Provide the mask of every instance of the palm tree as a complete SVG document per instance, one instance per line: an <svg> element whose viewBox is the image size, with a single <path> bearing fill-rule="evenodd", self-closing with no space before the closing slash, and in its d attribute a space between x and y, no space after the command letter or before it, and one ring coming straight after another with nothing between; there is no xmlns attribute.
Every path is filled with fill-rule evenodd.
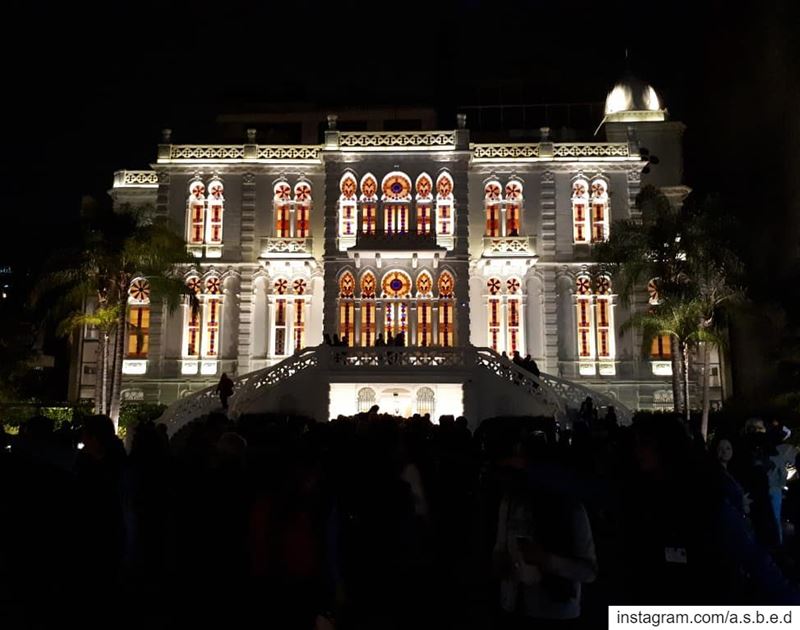
<svg viewBox="0 0 800 630"><path fill-rule="evenodd" d="M168 310L175 308L186 289L176 266L189 261L185 243L166 217L154 217L150 208L121 207L116 211L101 208L90 201L82 207L82 233L78 246L55 253L36 291L37 298L57 307L51 312L61 321L61 331L74 330L76 326L88 325L97 326L101 334L98 360L100 367L95 402L95 412L109 415L116 424L119 416L122 373L128 312L128 298L133 280L141 276L149 282L151 303L163 303Z"/></svg>

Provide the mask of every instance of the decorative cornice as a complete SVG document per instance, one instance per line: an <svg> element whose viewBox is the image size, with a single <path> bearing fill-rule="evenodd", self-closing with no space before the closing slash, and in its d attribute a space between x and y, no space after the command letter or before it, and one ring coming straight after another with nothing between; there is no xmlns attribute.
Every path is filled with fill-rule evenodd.
<svg viewBox="0 0 800 630"><path fill-rule="evenodd" d="M151 170L121 170L114 173L114 179L113 188L156 188L159 183L159 174Z"/></svg>

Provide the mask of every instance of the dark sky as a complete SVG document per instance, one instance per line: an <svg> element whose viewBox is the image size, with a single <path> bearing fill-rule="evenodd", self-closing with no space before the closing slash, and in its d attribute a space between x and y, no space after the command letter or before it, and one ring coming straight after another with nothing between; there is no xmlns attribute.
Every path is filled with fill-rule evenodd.
<svg viewBox="0 0 800 630"><path fill-rule="evenodd" d="M674 118L687 122L687 183L701 189L768 191L762 214L770 226L783 226L800 215L794 187L800 173L797 42L798 2L769 0L740 4L711 0L663 2L649 9L641 2L456 0L399 3L293 1L279 3L141 1L111 2L86 11L74 3L14 2L6 8L2 51L5 62L5 126L2 170L5 224L0 259L26 257L34 241L19 234L45 231L44 249L61 239L77 215L82 194L104 195L117 168L148 168L162 127L172 126L174 142L212 141L214 115L248 101L277 102L305 101L331 107L340 104L430 104L447 112L460 103L600 101L625 68L624 49L630 49L632 70L657 88Z"/></svg>

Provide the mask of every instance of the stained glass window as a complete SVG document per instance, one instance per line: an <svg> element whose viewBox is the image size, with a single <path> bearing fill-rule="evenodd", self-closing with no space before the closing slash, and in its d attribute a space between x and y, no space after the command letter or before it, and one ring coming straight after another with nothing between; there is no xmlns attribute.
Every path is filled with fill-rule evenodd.
<svg viewBox="0 0 800 630"><path fill-rule="evenodd" d="M593 335L593 321L591 304L592 300L591 291L591 279L587 276L579 276L576 280L576 285L577 303L576 301L577 315L578 355L582 359L594 358Z"/></svg>
<svg viewBox="0 0 800 630"><path fill-rule="evenodd" d="M348 298L353 298L355 287L355 282L353 274L351 272L347 271L340 276L339 283L339 297Z"/></svg>
<svg viewBox="0 0 800 630"><path fill-rule="evenodd" d="M448 236L453 235L453 180L449 173L443 172L438 176L436 184L436 207L437 235Z"/></svg>
<svg viewBox="0 0 800 630"><path fill-rule="evenodd" d="M435 395L432 389L428 387L421 387L417 392L417 413L421 415L429 414L433 416L435 409Z"/></svg>
<svg viewBox="0 0 800 630"><path fill-rule="evenodd" d="M291 188L288 182L284 181L278 181L274 186L275 229L275 236L281 238L287 238L291 236L290 218Z"/></svg>
<svg viewBox="0 0 800 630"><path fill-rule="evenodd" d="M384 208L384 231L388 234L402 234L407 232L409 228L408 221L409 212L408 205L411 199L411 182L406 174L396 171L386 175L383 180L382 185Z"/></svg>
<svg viewBox="0 0 800 630"><path fill-rule="evenodd" d="M501 209L502 197L501 193L502 189L500 183L493 180L486 184L484 190L484 196L486 212L486 224L485 235L491 237L497 237L501 236Z"/></svg>
<svg viewBox="0 0 800 630"><path fill-rule="evenodd" d="M357 225L356 209L357 205L357 185L355 177L351 172L346 172L342 177L340 181L339 216L339 236L355 236Z"/></svg>
<svg viewBox="0 0 800 630"><path fill-rule="evenodd" d="M360 288L362 298L374 298L376 293L376 280L374 274L368 271L362 274Z"/></svg>
<svg viewBox="0 0 800 630"><path fill-rule="evenodd" d="M392 298L399 298L407 296L411 289L411 280L407 273L399 271L392 271L385 275L382 282L382 289L385 296Z"/></svg>
<svg viewBox="0 0 800 630"><path fill-rule="evenodd" d="M424 271L418 275L417 280L417 295L423 297L427 297L431 295L432 291L432 280L430 274Z"/></svg>
<svg viewBox="0 0 800 630"><path fill-rule="evenodd" d="M303 348L305 344L305 301L302 299L295 299L293 303L294 315L293 329L294 345L294 350L299 350Z"/></svg>
<svg viewBox="0 0 800 630"><path fill-rule="evenodd" d="M588 211L588 183L582 179L576 179L573 184L572 197L573 219L573 237L576 244L588 243L590 236L590 229Z"/></svg>
<svg viewBox="0 0 800 630"><path fill-rule="evenodd" d="M516 278L509 278L506 282L507 292L508 296L506 304L507 311L506 326L506 350L510 356L516 351L522 351L521 344L521 302L519 297L520 293L520 281Z"/></svg>
<svg viewBox="0 0 800 630"><path fill-rule="evenodd" d="M206 242L212 244L222 244L222 238L223 219L224 203L224 188L222 182L218 179L214 179L209 182L208 189L209 194L208 199L208 221L206 238Z"/></svg>
<svg viewBox="0 0 800 630"><path fill-rule="evenodd" d="M522 185L520 181L513 179L507 183L505 191L506 205L506 218L505 216L506 225L505 236L519 236L521 232L521 225L520 221L521 215L521 206L523 198L522 191Z"/></svg>
<svg viewBox="0 0 800 630"><path fill-rule="evenodd" d="M148 353L149 345L150 286L148 281L144 278L135 278L131 284L129 292L127 323L128 334L127 335L128 341L126 353L129 358L146 358Z"/></svg>
<svg viewBox="0 0 800 630"><path fill-rule="evenodd" d="M438 285L439 297L452 297L454 292L454 279L451 273L447 271L443 271L439 276Z"/></svg>
<svg viewBox="0 0 800 630"><path fill-rule="evenodd" d="M608 237L609 220L608 211L608 200L607 185L605 181L601 179L595 179L592 183L591 189L592 227L592 242L598 242L605 241Z"/></svg>
<svg viewBox="0 0 800 630"><path fill-rule="evenodd" d="M282 356L286 354L286 338L287 316L287 300L283 298L275 299L275 314L274 337L274 354L277 356Z"/></svg>
<svg viewBox="0 0 800 630"><path fill-rule="evenodd" d="M427 347L431 345L432 341L432 333L433 329L432 322L432 309L430 301L421 301L417 303L417 345L423 347Z"/></svg>
<svg viewBox="0 0 800 630"><path fill-rule="evenodd" d="M374 300L370 298L363 298L361 304L361 338L360 342L362 347L371 347L375 345L376 329L376 310Z"/></svg>
<svg viewBox="0 0 800 630"><path fill-rule="evenodd" d="M189 187L190 193L187 204L188 212L188 228L187 241L191 244L201 244L204 242L205 228L205 186L200 180L194 180Z"/></svg>
<svg viewBox="0 0 800 630"><path fill-rule="evenodd" d="M431 233L433 228L431 224L433 196L433 184L429 175L422 173L416 180L416 215L417 222L416 229L418 234L426 235Z"/></svg>
<svg viewBox="0 0 800 630"><path fill-rule="evenodd" d="M448 299L439 301L439 317L438 344L444 347L452 347L454 344L454 332L453 309L453 301Z"/></svg>
<svg viewBox="0 0 800 630"><path fill-rule="evenodd" d="M200 353L200 340L201 310L202 306L200 302L200 297L188 301L188 308L186 314L185 345L185 355L187 358L198 357ZM187 289L197 297L203 292L203 285L199 277L195 276L190 276L186 281Z"/></svg>
<svg viewBox="0 0 800 630"><path fill-rule="evenodd" d="M295 201L295 229L294 236L298 238L306 238L310 236L310 214L312 201L311 194L311 186L309 182L301 180L296 184L294 189Z"/></svg>

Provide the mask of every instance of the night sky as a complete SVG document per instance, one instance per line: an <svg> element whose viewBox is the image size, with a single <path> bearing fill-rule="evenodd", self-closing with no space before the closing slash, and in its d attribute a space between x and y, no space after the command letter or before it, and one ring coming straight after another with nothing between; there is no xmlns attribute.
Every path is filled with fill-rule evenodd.
<svg viewBox="0 0 800 630"><path fill-rule="evenodd" d="M650 3L658 12L641 2L513 2L477 0L396 3L291 1L284 3L141 1L108 3L87 11L72 3L15 2L6 9L2 46L5 63L5 124L2 177L5 219L0 264L19 264L66 238L77 216L82 195L105 196L115 170L146 168L154 158L161 128L171 126L175 143L215 141L214 116L251 102L304 102L335 110L335 105L407 104L430 105L448 114L460 104L599 102L626 68L624 50L630 50L630 69L657 88L673 118L686 122L686 180L691 187L728 194L733 213L756 213L764 224L753 232L765 259L782 259L796 247L800 212L796 184L800 170L800 128L797 2L768 0L741 5L719 1Z"/></svg>

